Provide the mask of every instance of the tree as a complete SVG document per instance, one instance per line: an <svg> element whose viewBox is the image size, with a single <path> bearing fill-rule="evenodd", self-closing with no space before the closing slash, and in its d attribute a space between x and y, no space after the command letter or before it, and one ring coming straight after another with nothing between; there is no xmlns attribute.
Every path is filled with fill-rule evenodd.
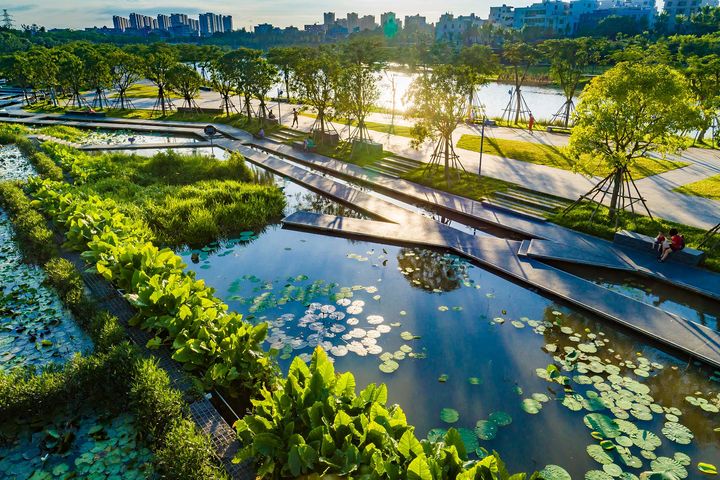
<svg viewBox="0 0 720 480"><path fill-rule="evenodd" d="M248 66L249 72L248 86L253 96L259 100L259 113L261 118L265 119L267 115L266 99L271 89L276 83L278 79L278 72L276 67L258 54L255 58L253 58Z"/></svg>
<svg viewBox="0 0 720 480"><path fill-rule="evenodd" d="M341 64L336 91L336 114L340 112L357 121L356 129L349 132L349 139L362 142L370 138L365 122L367 116L371 109L378 101L380 94L377 84L379 72L384 68L385 64L381 49L382 45L380 38L355 38L343 46L341 53Z"/></svg>
<svg viewBox="0 0 720 480"><path fill-rule="evenodd" d="M406 103L412 106L406 111L406 117L419 119L412 130L413 144L415 148L427 139L437 140L437 142L432 158L431 165L444 161L444 172L446 183L450 184L450 168L458 164L458 157L454 151L452 135L460 122L464 119L467 103L467 96L471 74L467 66L439 65L421 74L411 84L406 95Z"/></svg>
<svg viewBox="0 0 720 480"><path fill-rule="evenodd" d="M179 95L184 99L183 106L189 109L199 110L194 98L198 95L200 87L202 84L202 79L199 73L192 67L184 64L178 63L171 68L168 72L168 90Z"/></svg>
<svg viewBox="0 0 720 480"><path fill-rule="evenodd" d="M166 90L168 83L168 73L178 62L176 54L174 50L165 45L156 45L147 56L144 67L144 71L147 78L157 86L158 92L156 103L154 109L160 108L162 112L162 116L165 116L168 108L171 108L172 104Z"/></svg>
<svg viewBox="0 0 720 480"><path fill-rule="evenodd" d="M87 87L87 77L84 63L77 55L65 50L56 50L55 57L58 67L58 82L65 92L71 96L66 105L70 105L80 107L87 103L82 96L81 92Z"/></svg>
<svg viewBox="0 0 720 480"><path fill-rule="evenodd" d="M292 82L294 88L304 102L316 109L318 115L312 130L318 130L322 133L327 132L327 124L326 115L333 104L340 68L338 54L333 46L321 46L317 48L306 48L301 51L295 75Z"/></svg>
<svg viewBox="0 0 720 480"><path fill-rule="evenodd" d="M228 61L232 63L236 87L238 94L242 93L244 100L246 113L249 120L252 116L252 109L251 100L254 93L253 83L255 82L255 74L253 70L257 61L260 57L262 52L258 50L242 47L225 56L229 56Z"/></svg>
<svg viewBox="0 0 720 480"><path fill-rule="evenodd" d="M592 80L581 95L576 114L576 122L570 138L569 151L576 158L579 167L592 168L602 164L613 172L607 178L611 183L610 216L614 219L618 211L618 201L629 167L650 152L665 154L680 151L688 145L682 133L697 127L699 114L692 94L684 77L674 69L663 65L648 65L623 62Z"/></svg>
<svg viewBox="0 0 720 480"><path fill-rule="evenodd" d="M506 45L503 54L503 59L509 64L509 68L513 78L514 85L513 94L507 108L508 121L510 121L512 110L515 110L514 119L514 123L519 123L523 109L524 100L522 96L521 89L527 75L529 68L538 61L539 53L537 49L531 45L523 42L517 42Z"/></svg>
<svg viewBox="0 0 720 480"><path fill-rule="evenodd" d="M287 101L290 102L290 79L293 74L299 58L300 49L296 47L274 47L269 49L267 56L267 60L277 68L282 75L284 84Z"/></svg>
<svg viewBox="0 0 720 480"><path fill-rule="evenodd" d="M462 48L455 57L453 62L454 64L467 67L470 76L468 80L469 87L468 96L469 118L474 119L474 114L473 107L475 103L475 93L478 87L487 82L488 75L497 70L498 66L497 58L493 53L491 48L485 45L473 45L471 46Z"/></svg>
<svg viewBox="0 0 720 480"><path fill-rule="evenodd" d="M588 38L579 38L577 39L554 39L543 42L540 47L544 55L550 62L550 74L560 85L567 100L555 116L563 120L563 125L567 128L574 106L573 100L585 67L588 66L593 56Z"/></svg>
<svg viewBox="0 0 720 480"><path fill-rule="evenodd" d="M89 46L81 52L80 57L83 61L87 78L88 85L94 90L95 95L91 106L100 108L109 107L109 103L104 91L112 86L112 78L109 60L115 48L108 48L102 45Z"/></svg>
<svg viewBox="0 0 720 480"><path fill-rule="evenodd" d="M220 57L215 59L208 64L208 68L210 75L210 82L213 88L220 94L227 117L231 115L231 108L234 108L231 98L237 81L237 56L235 52L230 52Z"/></svg>
<svg viewBox="0 0 720 480"><path fill-rule="evenodd" d="M702 113L701 125L695 141L701 142L705 134L712 124L713 121L717 116L720 109L720 56L716 54L712 54L701 57L695 56L687 57L687 67L685 70L685 74L689 82L690 87L696 98Z"/></svg>
<svg viewBox="0 0 720 480"><path fill-rule="evenodd" d="M122 109L128 108L130 104L126 93L128 89L140 79L143 62L141 58L135 55L119 49L111 53L109 60L111 66L110 71L110 80L112 85L117 92L117 97L114 104Z"/></svg>

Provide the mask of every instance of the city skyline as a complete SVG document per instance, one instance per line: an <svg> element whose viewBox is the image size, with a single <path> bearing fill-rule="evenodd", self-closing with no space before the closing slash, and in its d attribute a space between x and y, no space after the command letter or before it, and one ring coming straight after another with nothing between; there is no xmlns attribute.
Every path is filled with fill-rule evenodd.
<svg viewBox="0 0 720 480"><path fill-rule="evenodd" d="M18 28L22 24L36 24L52 28L63 28L82 29L88 27L112 27L112 15L127 16L130 12L153 16L160 14L183 13L195 16L209 11L233 17L234 28L251 30L254 25L267 22L280 27L293 25L300 27L305 24L323 23L323 12L331 11L342 17L348 12L356 12L362 15L370 14L378 16L385 11L393 11L401 18L419 13L427 17L428 22L436 22L443 13L449 12L457 15L474 13L487 19L491 6L506 4L517 7L530 5L538 0L484 0L480 1L460 0L451 0L442 4L443 9L438 9L438 3L427 0L414 1L399 0L391 4L375 0L364 2L360 5L356 2L341 0L332 2L322 1L311 1L301 2L286 0L259 3L254 5L241 5L236 1L225 0L209 2L191 0L159 1L133 0L125 2L120 6L101 0L82 0L68 1L57 7L48 5L42 0L24 2L0 7L8 9ZM657 1L657 7L661 8L662 2Z"/></svg>

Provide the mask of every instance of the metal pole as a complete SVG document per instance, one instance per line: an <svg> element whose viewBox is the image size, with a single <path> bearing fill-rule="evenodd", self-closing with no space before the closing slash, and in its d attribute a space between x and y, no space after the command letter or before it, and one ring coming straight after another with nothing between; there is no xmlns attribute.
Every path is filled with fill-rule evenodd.
<svg viewBox="0 0 720 480"><path fill-rule="evenodd" d="M280 106L280 99L282 92L279 88L278 90L278 125L282 125L281 113Z"/></svg>
<svg viewBox="0 0 720 480"><path fill-rule="evenodd" d="M480 181L482 165L483 152L484 142L484 134L486 119L485 115L484 114L482 119L481 136L481 140L479 152L479 164L478 171L479 181Z"/></svg>

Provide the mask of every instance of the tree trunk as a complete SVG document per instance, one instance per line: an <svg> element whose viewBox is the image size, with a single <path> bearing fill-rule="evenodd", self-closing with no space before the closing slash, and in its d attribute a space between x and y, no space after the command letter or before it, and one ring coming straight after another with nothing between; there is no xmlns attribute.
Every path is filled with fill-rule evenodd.
<svg viewBox="0 0 720 480"><path fill-rule="evenodd" d="M568 98L566 103L565 116L564 127L567 128L569 123L569 118L571 106L572 98Z"/></svg>
<svg viewBox="0 0 720 480"><path fill-rule="evenodd" d="M696 143L700 143L703 142L704 138L705 135L708 129L707 127L703 127L699 132L695 140Z"/></svg>
<svg viewBox="0 0 720 480"><path fill-rule="evenodd" d="M520 115L521 111L521 92L519 86L517 86L516 89L516 100L517 102L515 120L515 124L518 124L519 122Z"/></svg>
<svg viewBox="0 0 720 480"><path fill-rule="evenodd" d="M610 208L609 217L611 220L615 218L617 214L619 195L620 188L623 180L623 169L618 167L614 173L613 186Z"/></svg>
<svg viewBox="0 0 720 480"><path fill-rule="evenodd" d="M290 98L289 79L289 75L290 74L286 73L284 75L286 91L286 97L289 104L290 102Z"/></svg>
<svg viewBox="0 0 720 480"><path fill-rule="evenodd" d="M245 95L244 98L245 98L245 102L247 115L248 120L251 119L251 108L250 99L248 95Z"/></svg>
<svg viewBox="0 0 720 480"><path fill-rule="evenodd" d="M444 161L444 174L447 186L450 187L450 177L449 179L450 171L450 167L449 163L450 159L450 149L451 145L449 137L445 137L444 140L445 144Z"/></svg>
<svg viewBox="0 0 720 480"><path fill-rule="evenodd" d="M158 88L158 95L160 99L161 104L162 116L164 117L166 114L165 97L163 85L159 85Z"/></svg>

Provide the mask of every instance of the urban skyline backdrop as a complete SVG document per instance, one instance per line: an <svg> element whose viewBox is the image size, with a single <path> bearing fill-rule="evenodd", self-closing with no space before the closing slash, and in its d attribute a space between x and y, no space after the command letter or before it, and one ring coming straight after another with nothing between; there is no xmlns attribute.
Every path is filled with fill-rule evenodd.
<svg viewBox="0 0 720 480"><path fill-rule="evenodd" d="M289 0L257 0L253 2L233 0L216 0L211 2L199 0L173 0L167 1L127 0L120 3L103 0L67 0L63 2L51 2L47 0L0 3L0 8L7 8L18 28L21 24L36 24L51 28L66 28L81 29L95 26L99 27L106 26L112 28L112 15L126 16L130 11L151 16L181 12L190 15L197 15L208 11L232 16L235 29L245 28L249 30L258 23L269 23L281 27L318 23L323 22L323 12L332 11L342 14L346 12L357 12L362 15L373 14L379 17L380 13L390 10L395 12L399 18L419 13L427 17L427 21L434 23L443 13L466 14L474 13L487 19L490 7L505 4L513 6L527 6L539 0L449 0L440 3L432 0L396 0L392 2L373 0L360 2L348 0L309 0L305 1ZM657 9L662 8L662 1L657 0Z"/></svg>

